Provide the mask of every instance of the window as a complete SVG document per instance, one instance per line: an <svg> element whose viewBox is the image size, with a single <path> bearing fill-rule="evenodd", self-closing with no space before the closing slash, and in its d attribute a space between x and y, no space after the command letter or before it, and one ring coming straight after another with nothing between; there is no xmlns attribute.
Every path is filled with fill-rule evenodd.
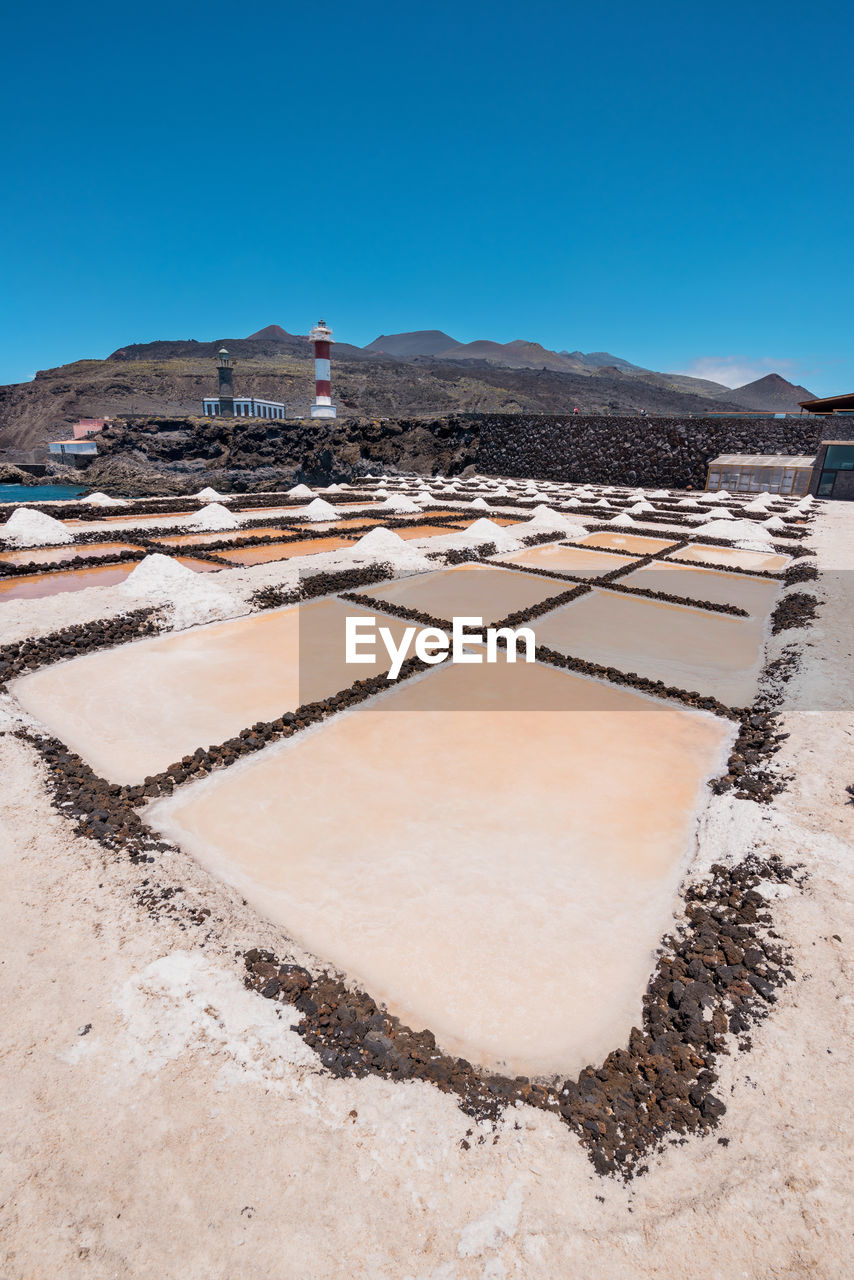
<svg viewBox="0 0 854 1280"><path fill-rule="evenodd" d="M831 497L836 476L836 471L823 471L821 477L818 489L818 497Z"/></svg>
<svg viewBox="0 0 854 1280"><path fill-rule="evenodd" d="M854 470L854 444L849 445L830 445L827 449L824 465L828 470Z"/></svg>
<svg viewBox="0 0 854 1280"><path fill-rule="evenodd" d="M795 479L793 487L793 495L802 496L807 493L812 473L807 469L798 469L795 475Z"/></svg>
<svg viewBox="0 0 854 1280"><path fill-rule="evenodd" d="M714 491L718 489L720 484L720 473L716 471L710 471L709 474L707 487L709 491Z"/></svg>
<svg viewBox="0 0 854 1280"><path fill-rule="evenodd" d="M785 468L783 475L783 480L780 493L785 496L791 495L793 485L796 471L792 468Z"/></svg>

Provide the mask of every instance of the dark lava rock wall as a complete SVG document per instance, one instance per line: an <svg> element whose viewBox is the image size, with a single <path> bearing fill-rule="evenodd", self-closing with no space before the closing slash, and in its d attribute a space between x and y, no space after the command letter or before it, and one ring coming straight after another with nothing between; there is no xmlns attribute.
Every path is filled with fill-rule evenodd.
<svg viewBox="0 0 854 1280"><path fill-rule="evenodd" d="M481 472L538 479L703 488L708 461L723 452L814 454L829 425L811 419L664 418L470 414L425 420L405 419L269 422L237 419L155 418L116 420L98 438L100 456L87 472L87 482L97 487L141 493L142 470L154 470L161 492L199 488L197 481L214 480L228 488L262 487L299 481L319 486L353 479L363 474L401 471L453 475L472 467ZM124 468L133 468L134 476L124 476Z"/></svg>
<svg viewBox="0 0 854 1280"><path fill-rule="evenodd" d="M815 454L828 424L811 419L746 419L603 417L518 417L497 416L480 419L480 446L475 464L484 473L560 481L655 485L676 488L705 488L707 463L722 453L789 454Z"/></svg>

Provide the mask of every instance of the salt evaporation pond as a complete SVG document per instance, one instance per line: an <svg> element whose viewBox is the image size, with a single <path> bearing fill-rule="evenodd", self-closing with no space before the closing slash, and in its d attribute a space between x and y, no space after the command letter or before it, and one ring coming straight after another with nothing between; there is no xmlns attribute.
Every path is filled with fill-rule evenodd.
<svg viewBox="0 0 854 1280"><path fill-rule="evenodd" d="M163 770L197 748L216 745L258 721L272 720L304 703L339 692L355 682L389 669L384 648L379 650L383 660L355 667L344 662L344 617L366 615L357 607L331 598L151 638L55 664L15 680L12 688L19 703L111 783L132 784ZM398 640L406 624L385 617L382 622ZM310 659L301 653L300 632L310 645Z"/></svg>
<svg viewBox="0 0 854 1280"><path fill-rule="evenodd" d="M678 564L672 561L660 560L642 567L619 579L626 585L722 604L731 604L747 610L750 614L764 618L770 614L780 589L780 583L775 580L702 568L692 568L688 563Z"/></svg>
<svg viewBox="0 0 854 1280"><path fill-rule="evenodd" d="M698 561L720 566L740 569L749 571L754 570L776 572L783 569L789 562L790 558L772 551L759 551L695 544L671 554L670 559L693 562Z"/></svg>
<svg viewBox="0 0 854 1280"><path fill-rule="evenodd" d="M550 544L528 548L522 551L509 553L499 558L501 562L587 577L605 574L634 563L632 557L559 544Z"/></svg>
<svg viewBox="0 0 854 1280"><path fill-rule="evenodd" d="M328 538L304 539L291 542L283 542L219 551L217 555L233 564L251 565L300 556L307 556L336 550L353 545L353 539L329 537Z"/></svg>
<svg viewBox="0 0 854 1280"><path fill-rule="evenodd" d="M485 624L492 624L514 612L527 608L567 589L563 584L537 576L474 564L464 565L455 568L425 573L376 587L369 586L363 590L374 599L417 610L442 620L451 620L456 617L481 617Z"/></svg>
<svg viewBox="0 0 854 1280"><path fill-rule="evenodd" d="M249 538L260 537L277 537L290 536L299 530L288 527L258 527L249 529L228 529L217 531L190 533L163 536L156 539L157 543L170 546L197 545L220 541L241 541Z"/></svg>
<svg viewBox="0 0 854 1280"><path fill-rule="evenodd" d="M11 578L0 578L0 602L28 598L42 598L65 592L84 590L93 587L112 586L124 581L136 566L135 562L114 565L100 566ZM179 563L197 572L209 572L221 567L213 563L186 557L176 557Z"/></svg>
<svg viewBox="0 0 854 1280"><path fill-rule="evenodd" d="M43 564L62 563L70 560L99 558L119 554L126 551L134 551L140 553L140 548L129 543L117 542L104 542L92 544L66 544L51 548L31 548L0 552L0 562L16 564Z"/></svg>
<svg viewBox="0 0 854 1280"><path fill-rule="evenodd" d="M596 546L611 550L619 550L639 555L657 554L675 543L679 538L675 535L665 538L659 538L634 534L628 534L599 530L579 539L579 545Z"/></svg>
<svg viewBox="0 0 854 1280"><path fill-rule="evenodd" d="M751 702L755 694L761 663L765 630L764 619L739 617L593 588L590 592L532 623L538 643L562 653L661 681L671 686L715 697L727 705L741 707Z"/></svg>
<svg viewBox="0 0 854 1280"><path fill-rule="evenodd" d="M411 1026L432 1029L442 1047L483 1065L529 1074L574 1073L624 1043L641 1016L641 998L688 858L705 780L720 769L735 730L726 721L539 665L443 666L151 806L146 818L323 961L331 962Z"/></svg>

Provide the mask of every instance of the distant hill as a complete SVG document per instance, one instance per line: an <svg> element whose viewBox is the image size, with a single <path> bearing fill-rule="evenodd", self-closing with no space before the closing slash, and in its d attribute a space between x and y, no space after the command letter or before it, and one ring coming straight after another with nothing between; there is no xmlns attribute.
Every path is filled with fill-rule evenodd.
<svg viewBox="0 0 854 1280"><path fill-rule="evenodd" d="M801 406L799 402L817 398L814 393L799 385L793 384L777 374L772 373L741 387L726 392L727 398L747 409L760 410L772 410L778 412L797 412Z"/></svg>
<svg viewBox="0 0 854 1280"><path fill-rule="evenodd" d="M753 405L758 394L761 408L791 408L811 394L774 376L732 392L718 383L643 369L607 352L557 352L521 338L504 344L485 339L464 344L438 329L380 336L363 349L340 341L333 349L332 393L342 418L423 418L462 413L570 414L577 407L581 413L696 415ZM215 355L224 345L235 360L235 391L284 402L290 417L306 417L315 390L312 351L308 336L291 333L279 324L270 324L243 338L158 340L121 346L104 360L82 360L38 373L31 382L0 387L0 448L35 448L65 432L78 417L141 415L183 416L200 414L202 397L216 391Z"/></svg>
<svg viewBox="0 0 854 1280"><path fill-rule="evenodd" d="M463 345L440 330L424 330L390 335L381 335L363 349L367 352L403 358L435 355L448 352Z"/></svg>

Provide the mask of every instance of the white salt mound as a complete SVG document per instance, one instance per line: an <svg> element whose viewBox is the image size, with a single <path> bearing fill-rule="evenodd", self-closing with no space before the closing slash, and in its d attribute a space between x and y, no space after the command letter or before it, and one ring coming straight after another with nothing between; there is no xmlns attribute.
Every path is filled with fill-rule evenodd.
<svg viewBox="0 0 854 1280"><path fill-rule="evenodd" d="M731 519L734 518L732 513L727 507L722 507L715 510L715 518L721 520Z"/></svg>
<svg viewBox="0 0 854 1280"><path fill-rule="evenodd" d="M0 535L10 544L22 547L65 544L74 542L74 536L61 522L50 516L38 511L22 507L15 510L4 525L0 526Z"/></svg>
<svg viewBox="0 0 854 1280"><path fill-rule="evenodd" d="M567 516L545 505L539 505L525 524L526 530L530 525L542 531L551 530L578 533L580 537L587 532L586 526L577 520Z"/></svg>
<svg viewBox="0 0 854 1280"><path fill-rule="evenodd" d="M772 541L769 532L762 526L748 520L731 519L725 520L713 520L692 530L691 536L696 538L711 537L722 539L745 546L750 543L762 549L770 546Z"/></svg>
<svg viewBox="0 0 854 1280"><path fill-rule="evenodd" d="M234 495L225 495L221 494L212 487L208 486L198 492L195 496L198 499L205 502L230 501L234 501Z"/></svg>
<svg viewBox="0 0 854 1280"><path fill-rule="evenodd" d="M608 523L611 525L618 527L637 527L637 522L626 512L622 512Z"/></svg>
<svg viewBox="0 0 854 1280"><path fill-rule="evenodd" d="M411 542L403 539L392 530L379 526L362 536L346 553L354 558L371 560L375 562L388 562L397 570L412 572L423 572L436 567L423 552L416 549Z"/></svg>
<svg viewBox="0 0 854 1280"><path fill-rule="evenodd" d="M333 521L341 518L337 509L331 504L320 498L315 498L307 507L299 509L295 514L306 517L310 521Z"/></svg>
<svg viewBox="0 0 854 1280"><path fill-rule="evenodd" d="M775 532L786 529L786 523L777 515L773 515L767 520L762 523L762 528Z"/></svg>
<svg viewBox="0 0 854 1280"><path fill-rule="evenodd" d="M744 510L757 513L762 513L772 504L774 500L771 494L766 492L758 495L754 500L744 506Z"/></svg>
<svg viewBox="0 0 854 1280"><path fill-rule="evenodd" d="M677 503L678 507L684 509L696 509L699 505L696 500L689 498L684 498Z"/></svg>
<svg viewBox="0 0 854 1280"><path fill-rule="evenodd" d="M210 502L199 512L194 514L188 522L187 527L195 531L224 531L239 528L241 521L235 514L219 503Z"/></svg>
<svg viewBox="0 0 854 1280"><path fill-rule="evenodd" d="M419 504L404 495L390 495L381 505L382 509L404 514L417 513L421 512Z"/></svg>
<svg viewBox="0 0 854 1280"><path fill-rule="evenodd" d="M380 553L386 551L395 552L405 547L406 543L397 533L384 527L379 526L374 528L359 538L350 550L354 552Z"/></svg>
<svg viewBox="0 0 854 1280"><path fill-rule="evenodd" d="M649 496L653 498L668 498L670 495L668 490L658 489L659 490L652 491Z"/></svg>
<svg viewBox="0 0 854 1280"><path fill-rule="evenodd" d="M312 490L306 484L300 484L287 491L286 496L293 499L310 499L315 496Z"/></svg>
<svg viewBox="0 0 854 1280"><path fill-rule="evenodd" d="M171 557L156 553L144 558L123 583L118 584L116 590L134 599L145 599L171 606L173 626L178 629L229 616L234 613L234 602L228 592L211 580L209 575L194 572Z"/></svg>
<svg viewBox="0 0 854 1280"><path fill-rule="evenodd" d="M488 518L482 517L474 522L469 528L448 535L443 541L455 546L472 547L489 542L495 544L497 549L515 550L519 544L519 538L507 529L496 524Z"/></svg>
<svg viewBox="0 0 854 1280"><path fill-rule="evenodd" d="M83 500L86 504L102 507L123 505L128 505L120 499L118 499L99 491L84 498Z"/></svg>
<svg viewBox="0 0 854 1280"><path fill-rule="evenodd" d="M610 502L605 498L601 498L596 501L593 505L600 508L610 508L611 506Z"/></svg>
<svg viewBox="0 0 854 1280"><path fill-rule="evenodd" d="M489 504L481 497L476 497L470 504L471 508L485 510L489 510Z"/></svg>
<svg viewBox="0 0 854 1280"><path fill-rule="evenodd" d="M630 514L639 514L647 512L654 512L655 508L651 503L642 500L633 504L628 510Z"/></svg>

